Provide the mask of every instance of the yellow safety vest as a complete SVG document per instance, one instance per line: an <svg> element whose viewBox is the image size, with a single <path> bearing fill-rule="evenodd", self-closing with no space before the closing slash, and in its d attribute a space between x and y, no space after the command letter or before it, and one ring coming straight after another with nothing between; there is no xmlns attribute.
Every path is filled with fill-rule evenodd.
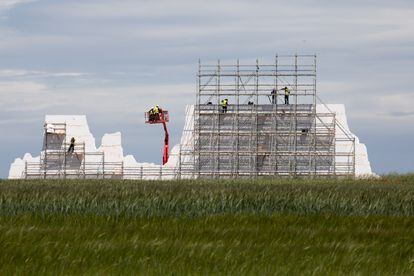
<svg viewBox="0 0 414 276"><path fill-rule="evenodd" d="M156 115L157 113L158 115L159 111L158 107L154 107L154 108L153 110Z"/></svg>
<svg viewBox="0 0 414 276"><path fill-rule="evenodd" d="M289 89L284 89L286 97L287 96L291 95L290 94L290 93Z"/></svg>
<svg viewBox="0 0 414 276"><path fill-rule="evenodd" d="M222 106L225 107L228 105L228 101L226 100L222 100Z"/></svg>

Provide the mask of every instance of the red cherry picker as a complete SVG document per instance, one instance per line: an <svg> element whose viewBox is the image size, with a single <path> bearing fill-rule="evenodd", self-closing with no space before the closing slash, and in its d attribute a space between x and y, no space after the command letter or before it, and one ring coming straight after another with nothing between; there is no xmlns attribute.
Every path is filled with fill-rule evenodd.
<svg viewBox="0 0 414 276"><path fill-rule="evenodd" d="M168 111L164 110L163 110L157 106L156 107L145 113L145 123L150 124L163 124L164 131L165 135L164 142L163 157L162 161L163 165L167 163L169 158L169 135L167 127L167 122L169 122L169 116Z"/></svg>

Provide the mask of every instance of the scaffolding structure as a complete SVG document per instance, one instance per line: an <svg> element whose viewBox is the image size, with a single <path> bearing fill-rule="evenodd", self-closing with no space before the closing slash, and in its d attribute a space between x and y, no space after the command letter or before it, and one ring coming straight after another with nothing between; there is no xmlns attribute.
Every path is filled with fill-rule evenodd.
<svg viewBox="0 0 414 276"><path fill-rule="evenodd" d="M91 179L156 179L225 178L290 177L338 177L355 175L355 137L339 123L334 112L330 111L328 106L321 104L317 92L316 55L291 55L289 56L275 56L274 62L243 64L238 61L234 64L224 64L219 61L215 64L202 64L200 61L198 66L196 100L194 107L186 110L186 121L178 153L171 153L170 158L176 160L173 166L139 165L125 166L123 162L108 162L103 151L88 152L84 143L76 143L73 154L68 152L67 124L45 124L44 129L43 147L39 162L25 162L24 178L29 179L33 178L72 179L76 178ZM228 105L223 109L223 99L228 99ZM286 99L285 86L291 92Z"/></svg>
<svg viewBox="0 0 414 276"><path fill-rule="evenodd" d="M43 145L39 162L31 162L25 161L25 165L23 175L24 179L155 179L170 179L175 178L178 174L176 169L150 166L125 166L123 162L108 162L105 158L105 153L100 151L87 151L84 142L75 142L73 153L68 152L71 137L66 135L67 125L64 123L55 123L51 124L45 123L44 128Z"/></svg>
<svg viewBox="0 0 414 276"><path fill-rule="evenodd" d="M261 64L258 60L253 64L223 64L219 61L215 64L203 64L199 61L196 101L194 112L194 126L191 130L193 139L190 145L182 145L181 166L194 171L194 178L251 178L272 176L353 176L355 172L355 138L338 123L333 112L317 112L316 67L316 55L293 55L291 56L276 56L272 64ZM289 105L285 101L284 86L290 90ZM222 102L226 98L229 104L224 108Z"/></svg>
<svg viewBox="0 0 414 276"><path fill-rule="evenodd" d="M39 162L26 162L24 175L26 179L30 178L56 179L91 178L95 178L102 174L104 167L104 154L99 152L86 152L85 142L75 143L73 153L68 153L69 145L66 131L68 126L64 123L57 123L49 124L45 123L44 128L43 146L42 149Z"/></svg>

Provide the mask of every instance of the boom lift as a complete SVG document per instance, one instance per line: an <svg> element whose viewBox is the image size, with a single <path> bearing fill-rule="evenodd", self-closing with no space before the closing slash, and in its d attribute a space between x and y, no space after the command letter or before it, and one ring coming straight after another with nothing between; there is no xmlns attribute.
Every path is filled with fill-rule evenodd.
<svg viewBox="0 0 414 276"><path fill-rule="evenodd" d="M169 122L169 115L167 110L158 109L160 111L156 114L152 113L152 111L145 112L145 123L150 124L163 124L164 132L165 136L164 141L163 156L163 160L162 158L163 165L167 163L169 158L169 135L167 127L167 122Z"/></svg>

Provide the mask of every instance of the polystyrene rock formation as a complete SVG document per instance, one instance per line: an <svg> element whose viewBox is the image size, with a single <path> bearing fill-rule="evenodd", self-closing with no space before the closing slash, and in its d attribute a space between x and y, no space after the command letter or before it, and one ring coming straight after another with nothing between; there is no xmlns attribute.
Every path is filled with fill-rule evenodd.
<svg viewBox="0 0 414 276"><path fill-rule="evenodd" d="M79 158L80 162L77 166L82 168L82 164L87 164L83 167L83 171L98 175L106 171L108 173L102 177L109 178L121 175L125 179L171 179L175 178L180 166L180 149L193 142L192 131L194 123L194 106L186 106L186 111L184 130L182 134L180 145L174 146L171 150L169 161L164 165L160 165L152 163L139 162L131 155L125 155L122 146L122 138L120 132L106 134L102 137L101 144L97 149L94 136L90 132L88 124L85 116L47 115L45 119L45 129L48 134L56 134L56 138L61 134L64 139L59 146L70 143L72 137L76 137L76 144L84 146L85 158ZM338 125L355 138L355 175L360 177L369 176L373 176L365 144L360 143L358 138L349 131L344 105L340 104L330 105L317 105L317 112L332 112L336 114L336 118ZM9 179L18 179L25 178L25 171L27 171L27 164L37 163L38 164L39 177L42 174L41 163L44 157L44 147L39 156L33 157L30 153L26 153L23 158L16 158L10 167L9 174ZM348 149L352 144L336 144L337 150L341 147ZM342 135L343 131L336 131L336 135ZM66 125L64 130L59 126ZM185 174L180 177L186 178Z"/></svg>
<svg viewBox="0 0 414 276"><path fill-rule="evenodd" d="M345 106L342 104L327 104L329 105L318 104L316 110L317 113L328 113L332 112L336 114L335 115L337 123L336 130L336 137L345 136L344 132L350 134L355 140L355 175L359 177L370 176L375 176L372 171L368 157L366 145L360 142L358 137L350 131L348 124L346 115L345 110ZM337 152L340 147L345 147L350 148L352 144L336 144ZM342 127L344 131L339 130L340 127Z"/></svg>

